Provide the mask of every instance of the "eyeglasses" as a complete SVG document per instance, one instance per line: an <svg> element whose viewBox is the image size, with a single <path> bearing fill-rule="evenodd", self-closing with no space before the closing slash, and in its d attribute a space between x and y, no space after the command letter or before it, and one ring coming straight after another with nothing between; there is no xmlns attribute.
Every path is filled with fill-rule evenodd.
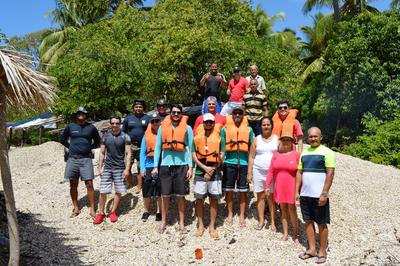
<svg viewBox="0 0 400 266"><path fill-rule="evenodd" d="M279 108L278 106L279 110L284 110L288 109L288 106L279 106Z"/></svg>
<svg viewBox="0 0 400 266"><path fill-rule="evenodd" d="M151 124L159 123L161 120L157 119L150 121Z"/></svg>
<svg viewBox="0 0 400 266"><path fill-rule="evenodd" d="M179 111L172 111L171 114L181 114L181 112Z"/></svg>

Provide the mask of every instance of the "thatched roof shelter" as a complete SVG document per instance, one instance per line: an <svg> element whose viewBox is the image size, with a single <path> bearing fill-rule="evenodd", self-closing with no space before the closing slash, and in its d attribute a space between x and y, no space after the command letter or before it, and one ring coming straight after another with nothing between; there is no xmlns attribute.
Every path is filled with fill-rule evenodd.
<svg viewBox="0 0 400 266"><path fill-rule="evenodd" d="M53 79L45 75L34 70L34 61L28 56L15 51L0 48L0 166L2 183L6 202L7 215L9 239L9 249L10 253L9 260L9 265L19 265L20 250L18 226L12 182L11 173L9 164L6 131L6 109L7 105L11 106L16 109L45 110L49 104L53 103L56 98L55 88L52 84Z"/></svg>

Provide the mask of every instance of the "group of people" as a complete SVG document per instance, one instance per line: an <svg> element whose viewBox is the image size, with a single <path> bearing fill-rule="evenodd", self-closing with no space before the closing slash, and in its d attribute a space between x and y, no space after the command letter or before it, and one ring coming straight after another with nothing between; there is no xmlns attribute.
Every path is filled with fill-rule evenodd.
<svg viewBox="0 0 400 266"><path fill-rule="evenodd" d="M264 215L266 200L270 215L270 230L277 231L276 212L279 207L283 232L282 240L289 240L289 219L291 225L293 241L299 242L296 206L300 206L306 229L308 248L298 256L302 259L317 257L316 263L324 263L327 257L328 227L330 220L328 192L332 184L336 164L334 153L321 144L322 134L318 127L308 128L308 141L310 148L303 150L303 133L297 117L298 110L290 109L288 100L278 101L276 113L272 117L268 117L268 104L264 95L265 85L264 79L257 74L257 66L250 66L250 76L246 78L241 77L241 68L233 68L233 79L228 83L227 92L230 97L223 107L221 101L221 89L227 85L224 75L218 72L218 64L212 64L208 73L200 80L200 85L205 88L205 97L201 116L197 117L193 129L188 123L188 117L183 114L182 106L178 104L169 105L164 99L157 102L157 112L150 116L144 113L146 106L144 100L133 101L133 114L127 116L122 123L121 118L114 116L109 119L111 128L101 139L96 128L87 122L87 111L81 106L75 114L76 121L68 125L62 134L61 141L70 150L66 166L65 178L70 180L70 190L73 206L72 217L79 214L77 191L79 177L84 180L88 191L89 205L94 224L101 224L106 217L105 211L106 195L111 192L113 183L115 192L112 208L108 215L111 222L118 221L117 209L122 193L126 192L132 180L131 166L135 160L137 165L137 192L142 191L144 202L142 220L147 221L150 216L151 198L155 199L157 204L156 221L161 221L159 232L164 233L167 227L167 216L171 196L176 196L179 216L178 229L182 234L188 233L185 224L185 198L190 192L190 180L194 178L194 192L197 223L196 237L201 237L206 229L204 218L204 201L209 196L210 208L209 235L214 239L219 239L216 223L219 202L224 196L227 210L226 226L233 226L233 204L235 191L239 193L239 228L246 228L246 213L250 183L257 196L258 223L254 225L254 229L261 230L266 227ZM93 170L91 150L99 145L100 202L97 215L94 207ZM314 222L318 224L320 245L317 251Z"/></svg>

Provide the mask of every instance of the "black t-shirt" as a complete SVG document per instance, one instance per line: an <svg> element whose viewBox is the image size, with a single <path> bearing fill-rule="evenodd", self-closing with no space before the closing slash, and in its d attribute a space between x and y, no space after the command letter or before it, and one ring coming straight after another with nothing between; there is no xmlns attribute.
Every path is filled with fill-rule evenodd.
<svg viewBox="0 0 400 266"><path fill-rule="evenodd" d="M85 125L80 125L76 123L70 123L64 130L61 138L61 142L65 147L69 148L69 155L74 155L87 156L91 154L91 150L99 147L100 142L100 138L97 128L91 124L87 123L83 124Z"/></svg>
<svg viewBox="0 0 400 266"><path fill-rule="evenodd" d="M125 169L125 145L131 145L131 141L129 136L125 133L121 131L118 135L113 135L112 131L108 131L103 137L102 142L105 145L106 149L105 164L104 162L105 168L112 169Z"/></svg>
<svg viewBox="0 0 400 266"><path fill-rule="evenodd" d="M210 73L209 76L209 77L205 84L205 98L208 98L209 96L213 96L220 100L221 92L221 82L216 79L217 74L214 75ZM224 74L218 73L221 77L224 81L225 79Z"/></svg>
<svg viewBox="0 0 400 266"><path fill-rule="evenodd" d="M123 126L123 131L128 134L130 138L132 143L140 146L141 140L142 139L147 128L148 124L150 120L150 116L143 114L142 116L138 117L135 115L129 115L124 119Z"/></svg>

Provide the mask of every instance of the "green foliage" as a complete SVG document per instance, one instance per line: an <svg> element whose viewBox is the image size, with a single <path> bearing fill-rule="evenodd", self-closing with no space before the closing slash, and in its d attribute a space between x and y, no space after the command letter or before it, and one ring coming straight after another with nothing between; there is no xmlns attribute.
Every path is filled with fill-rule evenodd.
<svg viewBox="0 0 400 266"><path fill-rule="evenodd" d="M238 65L245 69L252 64L259 65L260 74L266 78L269 98L274 102L280 98L290 96L299 84L298 73L302 66L298 58L288 51L274 48L263 42L256 34L256 23L253 11L248 4L235 0L223 1L213 0L206 3L200 0L185 2L174 0L164 0L157 4L148 12L131 8L119 9L116 14L100 22L88 25L74 32L70 39L70 51L49 72L58 79L58 86L61 90L60 100L56 108L57 112L67 115L73 112L78 105L85 105L99 117L105 117L115 111L126 113L132 99L143 98L152 106L160 97L165 97L171 102L178 102L185 105L196 104L202 102L201 91L198 84L203 74L208 71L209 64L217 62L221 70L229 80L232 67Z"/></svg>
<svg viewBox="0 0 400 266"><path fill-rule="evenodd" d="M326 63L322 71L314 76L311 85L315 89L308 89L300 93L299 97L303 99L303 109L307 110L311 124L314 123L321 126L331 140L331 145L339 145L355 139L363 130L362 119L366 113L370 113L376 118L385 120L393 118L393 108L398 108L400 100L398 75L400 75L400 37L398 33L400 15L400 11L392 11L383 14L375 15L366 13L352 18L347 18L339 23L336 33L328 43L324 56Z"/></svg>
<svg viewBox="0 0 400 266"><path fill-rule="evenodd" d="M365 122L366 127L364 135L358 137L356 142L342 149L343 152L376 163L388 165L393 165L400 168L400 134L397 133L400 126L400 116L397 111L397 116L392 120L384 122L374 119L369 120Z"/></svg>

